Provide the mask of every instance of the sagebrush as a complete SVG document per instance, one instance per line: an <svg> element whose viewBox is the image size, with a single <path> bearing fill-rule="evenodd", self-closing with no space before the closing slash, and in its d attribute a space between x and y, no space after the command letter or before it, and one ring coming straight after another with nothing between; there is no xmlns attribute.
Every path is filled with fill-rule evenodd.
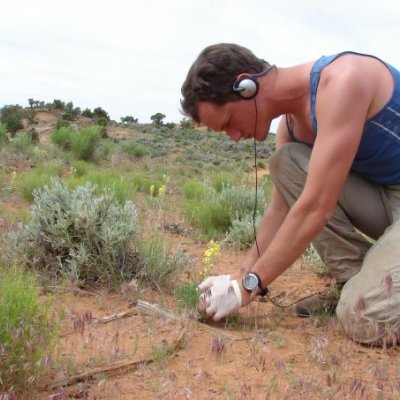
<svg viewBox="0 0 400 400"><path fill-rule="evenodd" d="M23 226L15 233L10 234L10 244L9 248L12 257L19 257L42 270L53 273L53 276L77 280L80 284L97 283L114 284L130 278L137 273L136 269L138 265L136 252L137 240L139 232L135 204L128 202L121 204L116 200L112 191L106 189L100 197L95 195L96 187L89 182L70 191L65 183L58 179L53 179L51 183L43 188L34 190L34 199L31 220L28 225Z"/></svg>

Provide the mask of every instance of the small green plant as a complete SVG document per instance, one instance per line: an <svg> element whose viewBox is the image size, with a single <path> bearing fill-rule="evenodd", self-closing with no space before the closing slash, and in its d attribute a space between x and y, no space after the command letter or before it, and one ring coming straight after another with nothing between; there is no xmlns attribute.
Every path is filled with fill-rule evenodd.
<svg viewBox="0 0 400 400"><path fill-rule="evenodd" d="M214 188L205 187L203 198L189 199L185 205L185 214L186 218L191 224L200 229L201 233L210 239L219 237L229 232L235 220L241 221L254 213L255 201L255 190L242 186L227 186L222 189L220 193L216 192ZM261 215L265 207L265 200L262 188L259 188L257 202L256 215Z"/></svg>
<svg viewBox="0 0 400 400"><path fill-rule="evenodd" d="M50 302L42 302L36 288L37 284L33 276L16 267L6 269L0 265L0 355L1 359L0 366L0 387L6 391L11 388L18 389L25 389L36 383L46 364L46 356L51 349L57 332L57 320L51 316Z"/></svg>
<svg viewBox="0 0 400 400"><path fill-rule="evenodd" d="M15 151L21 152L23 153L27 153L31 150L33 142L32 141L32 136L27 132L22 131L15 136L11 143L11 148Z"/></svg>
<svg viewBox="0 0 400 400"><path fill-rule="evenodd" d="M171 249L172 245L170 241L164 237L158 235L154 235L149 239L141 243L139 252L141 257L142 269L140 275L141 279L157 289L170 290L175 286L175 280L179 273L181 273L188 263L188 259L179 246L174 254Z"/></svg>
<svg viewBox="0 0 400 400"><path fill-rule="evenodd" d="M149 154L149 150L147 146L141 143L136 143L132 141L127 141L123 143L122 143L121 147L123 152L129 155L130 157L135 158L141 158Z"/></svg>
<svg viewBox="0 0 400 400"><path fill-rule="evenodd" d="M70 150L72 145L72 137L75 133L73 129L69 126L65 126L63 125L53 130L51 137L52 142L57 145L61 147L64 150Z"/></svg>
<svg viewBox="0 0 400 400"><path fill-rule="evenodd" d="M204 185L200 182L192 180L189 180L184 183L182 187L183 192L186 198L190 200L203 198L205 195L205 191L206 189Z"/></svg>
<svg viewBox="0 0 400 400"><path fill-rule="evenodd" d="M56 130L60 129L62 127L70 127L70 122L64 119L61 119L57 121L55 127Z"/></svg>
<svg viewBox="0 0 400 400"><path fill-rule="evenodd" d="M312 269L315 273L319 274L323 274L328 271L324 263L321 259L319 255L316 250L312 244L310 244L307 248L303 255L303 259Z"/></svg>
<svg viewBox="0 0 400 400"><path fill-rule="evenodd" d="M71 163L71 171L74 177L81 177L87 173L91 166L91 164L83 160L73 160Z"/></svg>
<svg viewBox="0 0 400 400"><path fill-rule="evenodd" d="M216 256L220 253L221 249L220 243L211 240L207 245L203 258L203 263L204 267L197 275L194 280L183 285L177 288L175 292L175 297L177 301L180 310L187 309L191 310L196 308L198 300L199 293L197 289L198 284L209 276L214 266L214 261Z"/></svg>
<svg viewBox="0 0 400 400"><path fill-rule="evenodd" d="M74 172L73 176L67 180L68 185L70 188L74 188L78 186L83 185L87 182L91 182L96 188L96 194L99 195L106 190L111 190L118 201L122 204L129 200L133 200L138 189L136 183L136 174L125 174L114 171L89 171L79 176L79 173ZM78 167L82 173L85 164L81 164ZM88 163L83 161L79 161L80 163L85 162L87 167ZM73 168L77 164L72 163Z"/></svg>
<svg viewBox="0 0 400 400"><path fill-rule="evenodd" d="M23 175L19 178L17 182L17 186L22 192L24 199L32 203L34 196L33 194L36 189L42 188L46 185L50 184L52 178L61 175L62 171L62 165L58 164L46 164L48 165L43 165Z"/></svg>
<svg viewBox="0 0 400 400"><path fill-rule="evenodd" d="M239 250L251 247L254 242L255 231L257 232L260 225L262 219L261 215L257 215L255 221L255 228L253 222L253 216L249 214L244 217L242 220L236 219L232 221L232 226L226 237L225 241L231 244L235 248Z"/></svg>
<svg viewBox="0 0 400 400"><path fill-rule="evenodd" d="M179 310L191 310L196 308L198 300L199 294L197 287L197 282L190 282L180 286L178 286L175 291L175 298L177 302Z"/></svg>

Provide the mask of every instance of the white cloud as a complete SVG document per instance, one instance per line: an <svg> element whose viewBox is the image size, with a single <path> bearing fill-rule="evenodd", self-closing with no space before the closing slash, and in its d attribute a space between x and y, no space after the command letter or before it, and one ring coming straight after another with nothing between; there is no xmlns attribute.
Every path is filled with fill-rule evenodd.
<svg viewBox="0 0 400 400"><path fill-rule="evenodd" d="M56 97L84 108L102 106L114 119L129 114L146 123L154 112L163 112L169 121L179 121L182 117L179 112L180 87L191 64L200 51L209 44L220 42L234 42L248 47L261 57L282 66L287 66L312 60L322 55L344 50L355 50L375 54L400 67L400 55L398 48L400 9L394 0L382 0L378 3L366 0L309 1L287 0L283 2L267 0L232 1L210 0L196 1L168 0L130 1L126 0L98 1L93 0L60 2L45 0L8 2L2 5L2 23L0 27L0 105L16 103L26 106L28 97L51 102Z"/></svg>

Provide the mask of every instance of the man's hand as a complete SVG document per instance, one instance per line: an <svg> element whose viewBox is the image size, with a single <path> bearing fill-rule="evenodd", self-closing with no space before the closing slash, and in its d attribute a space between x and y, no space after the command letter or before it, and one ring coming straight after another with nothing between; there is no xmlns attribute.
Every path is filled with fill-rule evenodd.
<svg viewBox="0 0 400 400"><path fill-rule="evenodd" d="M202 282L198 285L198 289L199 289L201 293L212 287L216 284L220 284L221 282L230 281L230 275L218 275L214 276L210 276L208 277Z"/></svg>
<svg viewBox="0 0 400 400"><path fill-rule="evenodd" d="M199 305L198 307L200 311L206 311L206 313L216 321L221 319L242 306L242 297L240 285L237 280L230 280L229 275L224 275L220 276L208 277L203 283L198 286L200 290L204 289L199 298Z"/></svg>

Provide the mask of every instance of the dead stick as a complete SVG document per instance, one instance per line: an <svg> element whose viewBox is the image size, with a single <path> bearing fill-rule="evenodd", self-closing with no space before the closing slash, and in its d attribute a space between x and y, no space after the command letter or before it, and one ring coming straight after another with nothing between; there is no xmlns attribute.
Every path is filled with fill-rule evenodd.
<svg viewBox="0 0 400 400"><path fill-rule="evenodd" d="M61 386L70 386L74 384L79 382L91 380L97 375L104 374L108 376L115 376L131 372L137 369L141 365L147 365L153 362L153 359L144 359L133 361L128 361L120 362L104 367L97 367L93 369L80 373L52 382L42 389L46 389L48 385L54 387Z"/></svg>
<svg viewBox="0 0 400 400"><path fill-rule="evenodd" d="M145 301L139 300L136 306L137 309L147 315L154 316L162 316L169 320L182 320L183 316L178 315L164 309L157 305L149 303ZM230 339L235 340L242 339L228 332L221 329L212 327L208 325L195 320L190 320L197 328L203 329L216 335L222 335Z"/></svg>
<svg viewBox="0 0 400 400"><path fill-rule="evenodd" d="M154 362L154 357L143 359L133 361L123 361L117 362L111 365L98 367L84 372L73 375L64 379L58 380L41 389L45 389L49 386L55 387L60 386L70 386L79 382L92 380L97 375L106 375L110 377L129 373L135 370L140 366L144 365L148 365ZM185 347L186 331L186 327L182 326L172 343L166 347L166 355L174 355Z"/></svg>
<svg viewBox="0 0 400 400"><path fill-rule="evenodd" d="M96 323L101 324L103 324L115 321L116 320L126 318L137 314L136 311L137 310L128 310L130 311L126 311L110 315L102 318L98 318L96 321Z"/></svg>

